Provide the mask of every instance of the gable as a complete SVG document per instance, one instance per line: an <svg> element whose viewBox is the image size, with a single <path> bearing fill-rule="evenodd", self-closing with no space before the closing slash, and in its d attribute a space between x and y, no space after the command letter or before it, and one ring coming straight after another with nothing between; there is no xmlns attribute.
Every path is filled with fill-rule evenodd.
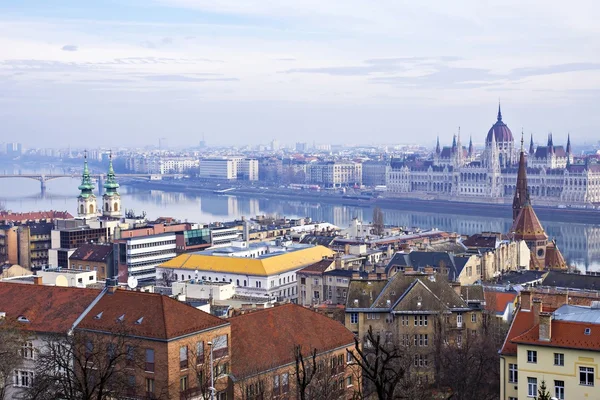
<svg viewBox="0 0 600 400"><path fill-rule="evenodd" d="M414 285L411 286L400 300L395 306L393 310L396 311L421 311L425 312L432 311L443 311L449 308L435 295L419 280L416 280Z"/></svg>

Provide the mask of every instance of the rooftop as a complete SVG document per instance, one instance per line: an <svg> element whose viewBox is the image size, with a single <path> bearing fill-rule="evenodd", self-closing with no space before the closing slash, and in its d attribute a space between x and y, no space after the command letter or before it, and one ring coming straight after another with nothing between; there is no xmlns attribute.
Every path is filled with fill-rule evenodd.
<svg viewBox="0 0 600 400"><path fill-rule="evenodd" d="M95 262L106 262L109 257L112 253L113 249L112 245L92 244L83 244L77 248L73 254L68 258L72 260L77 260Z"/></svg>
<svg viewBox="0 0 600 400"><path fill-rule="evenodd" d="M301 248L286 252L278 252L265 256L256 258L246 257L227 257L201 252L180 255L160 265L161 268L185 269L240 274L245 274L257 276L268 276L304 267L321 260L325 257L330 257L334 255L333 251L322 246L309 247Z"/></svg>

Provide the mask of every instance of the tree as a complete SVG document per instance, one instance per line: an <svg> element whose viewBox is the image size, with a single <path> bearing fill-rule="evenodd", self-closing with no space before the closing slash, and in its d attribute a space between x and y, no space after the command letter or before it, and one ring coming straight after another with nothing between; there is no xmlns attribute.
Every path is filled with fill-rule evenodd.
<svg viewBox="0 0 600 400"><path fill-rule="evenodd" d="M302 347L298 345L294 348L295 360L295 367L296 373L295 373L298 396L300 400L307 400L307 392L311 382L317 372L317 350L313 349L308 359L302 354Z"/></svg>
<svg viewBox="0 0 600 400"><path fill-rule="evenodd" d="M391 400L396 398L396 394L400 387L400 384L405 377L406 371L406 359L402 351L398 345L388 345L382 341L381 335L374 333L370 325L363 346L360 346L359 339L355 337L355 347L353 351L346 350L352 359L362 370L363 378L373 386L379 400Z"/></svg>
<svg viewBox="0 0 600 400"><path fill-rule="evenodd" d="M26 350L23 346L27 344L27 334L5 318L0 319L0 400L5 400L8 390L13 385L13 371L23 365L23 357Z"/></svg>
<svg viewBox="0 0 600 400"><path fill-rule="evenodd" d="M383 236L385 227L384 222L384 216L383 212L380 207L375 207L373 210L373 234L377 236Z"/></svg>
<svg viewBox="0 0 600 400"><path fill-rule="evenodd" d="M135 396L136 392L145 394L145 388L135 380L136 372L146 368L140 361L145 359L145 354L141 354L139 343L124 332L117 332L110 334L93 334L82 331L76 331L67 335L52 335L46 338L44 345L38 352L35 368L35 378L32 387L28 389L25 398L29 400L53 400L57 398L68 400L100 400ZM155 393L155 398L166 397L166 393Z"/></svg>
<svg viewBox="0 0 600 400"><path fill-rule="evenodd" d="M545 380L542 380L542 381L538 390L538 395L535 400L551 400L551 396L546 386Z"/></svg>
<svg viewBox="0 0 600 400"><path fill-rule="evenodd" d="M350 397L350 390L354 393L354 389L348 389L345 381L346 377L346 363L344 354L335 354L333 353L318 355L316 349L307 354L303 354L301 346L296 346L294 350L295 362L295 368L293 372L296 382L297 398L303 400L335 400ZM356 384L359 385L360 381L357 380ZM355 375L353 372L353 379Z"/></svg>

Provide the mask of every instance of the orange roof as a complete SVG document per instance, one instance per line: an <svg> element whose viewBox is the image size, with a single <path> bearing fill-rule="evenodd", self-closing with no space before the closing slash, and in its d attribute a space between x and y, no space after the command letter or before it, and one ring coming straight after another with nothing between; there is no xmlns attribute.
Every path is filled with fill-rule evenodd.
<svg viewBox="0 0 600 400"><path fill-rule="evenodd" d="M567 269L567 264L562 254L554 241L548 243L546 248L545 263L545 267L551 269Z"/></svg>
<svg viewBox="0 0 600 400"><path fill-rule="evenodd" d="M28 212L20 213L16 213L5 211L0 211L0 220L10 222L21 222L42 220L65 219L71 219L74 217L66 211L57 211L51 210L49 211Z"/></svg>
<svg viewBox="0 0 600 400"><path fill-rule="evenodd" d="M514 238L518 240L547 240L547 236L532 206L528 203L526 203L515 220L511 228L511 232L514 232Z"/></svg>
<svg viewBox="0 0 600 400"><path fill-rule="evenodd" d="M66 333L80 315L92 302L100 294L100 290L69 287L48 286L14 283L0 283L0 312L5 312L7 320L15 321L21 316L27 318L28 322L20 323L23 329L34 332L57 333Z"/></svg>
<svg viewBox="0 0 600 400"><path fill-rule="evenodd" d="M517 292L503 292L489 291L485 291L484 294L486 305L486 310L495 312L496 313L503 313L506 309L507 304L513 302L517 296Z"/></svg>
<svg viewBox="0 0 600 400"><path fill-rule="evenodd" d="M295 304L286 304L230 318L232 343L232 373L238 378L242 378L274 368L294 362L294 347L299 344L307 355L315 348L319 354L345 346L354 346L354 335L340 323L316 312ZM263 339L269 336L269 340Z"/></svg>
<svg viewBox="0 0 600 400"><path fill-rule="evenodd" d="M113 332L122 329L129 334L152 339L167 340L206 329L214 328L228 324L226 321L168 297L158 294L124 290L116 290L116 293L106 293L81 322L77 327L81 329ZM123 321L118 321L121 316Z"/></svg>
<svg viewBox="0 0 600 400"><path fill-rule="evenodd" d="M513 342L519 344L530 344L535 345L587 350L600 351L600 340L598 340L598 333L600 330L600 326L596 324L582 322L562 321L551 320L551 339L548 341L539 341L539 324L522 334L512 339ZM585 328L592 328L592 335L584 335Z"/></svg>
<svg viewBox="0 0 600 400"><path fill-rule="evenodd" d="M532 311L525 311L519 308L517 312L514 317L508 332L504 343L500 351L500 354L505 355L517 355L517 345L511 340L524 333L532 327L534 320L534 316Z"/></svg>

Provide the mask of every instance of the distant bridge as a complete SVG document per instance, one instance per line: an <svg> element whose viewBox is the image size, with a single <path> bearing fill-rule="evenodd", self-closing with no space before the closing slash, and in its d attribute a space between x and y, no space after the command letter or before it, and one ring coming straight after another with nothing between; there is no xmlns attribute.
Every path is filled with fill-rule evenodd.
<svg viewBox="0 0 600 400"><path fill-rule="evenodd" d="M35 173L33 174L0 174L0 179L5 178L20 178L33 179L39 181L41 186L41 190L45 192L46 186L46 182L52 180L60 178L80 178L82 173L62 174L43 174ZM184 174L151 174L118 174L117 178L136 178L152 180L160 180L164 178L182 178ZM98 186L101 187L106 174L90 174L90 176L98 180Z"/></svg>

